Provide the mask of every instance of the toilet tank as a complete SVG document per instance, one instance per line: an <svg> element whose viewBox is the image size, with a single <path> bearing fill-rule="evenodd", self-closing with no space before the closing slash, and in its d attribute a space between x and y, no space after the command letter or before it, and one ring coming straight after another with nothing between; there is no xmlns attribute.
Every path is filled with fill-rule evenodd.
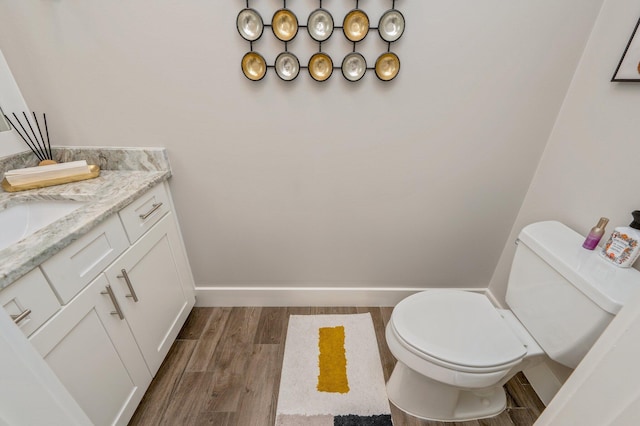
<svg viewBox="0 0 640 426"><path fill-rule="evenodd" d="M601 257L598 248L592 252L581 247L584 237L557 221L547 221L527 225L519 234L516 251L509 278L506 300L510 308L539 344L552 359L568 367L575 368L615 315L640 287L640 272L632 268L619 268Z"/></svg>

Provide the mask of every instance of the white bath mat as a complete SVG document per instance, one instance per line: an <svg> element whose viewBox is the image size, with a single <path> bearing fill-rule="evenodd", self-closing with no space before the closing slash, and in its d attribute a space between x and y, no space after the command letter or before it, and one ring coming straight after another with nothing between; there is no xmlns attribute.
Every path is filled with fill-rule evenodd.
<svg viewBox="0 0 640 426"><path fill-rule="evenodd" d="M277 408L276 426L392 426L390 410L373 324L369 313L350 315L292 315L289 320Z"/></svg>

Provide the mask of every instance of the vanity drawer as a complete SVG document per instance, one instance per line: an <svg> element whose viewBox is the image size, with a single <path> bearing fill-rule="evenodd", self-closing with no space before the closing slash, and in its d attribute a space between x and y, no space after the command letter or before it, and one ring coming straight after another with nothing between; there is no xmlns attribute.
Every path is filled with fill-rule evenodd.
<svg viewBox="0 0 640 426"><path fill-rule="evenodd" d="M36 268L0 292L0 303L3 307L12 317L14 321L27 337L31 334L60 309L60 305L55 295L51 289L46 279L38 267Z"/></svg>
<svg viewBox="0 0 640 426"><path fill-rule="evenodd" d="M130 246L125 232L117 216L114 215L70 245L60 251L53 257L43 263L41 267L62 303L66 304L114 260Z"/></svg>
<svg viewBox="0 0 640 426"><path fill-rule="evenodd" d="M169 197L163 184L159 184L147 192L119 212L120 217L130 241L132 244L141 236L164 216L170 209Z"/></svg>

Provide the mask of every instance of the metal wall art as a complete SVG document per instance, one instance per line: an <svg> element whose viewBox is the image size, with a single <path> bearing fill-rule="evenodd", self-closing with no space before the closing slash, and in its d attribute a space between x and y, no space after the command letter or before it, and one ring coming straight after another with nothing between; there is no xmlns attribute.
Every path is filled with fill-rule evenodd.
<svg viewBox="0 0 640 426"><path fill-rule="evenodd" d="M367 70L372 70L381 81L391 81L398 75L400 68L400 59L391 49L391 45L401 37L405 29L405 18L395 7L396 0L391 0L391 8L384 12L375 26L372 27L369 17L365 11L359 8L359 1L355 0L355 8L351 10L343 17L341 26L336 25L333 15L322 6L323 0L319 0L319 6L306 17L306 25L301 25L295 13L287 7L287 1L283 0L283 7L274 12L270 22L266 24L259 12L249 6L249 0L246 0L246 7L238 13L236 24L239 35L249 43L250 49L242 58L241 67L244 74L249 80L258 81L264 79L268 69L273 68L280 79L292 82L304 68L314 80L321 82L328 80L335 70L340 69L344 78L352 82L359 81L365 74ZM353 45L353 50L344 56L340 66L336 66L329 54L323 51L323 44L335 34L335 30L340 30L347 41ZM372 30L377 30L378 35L386 46L386 50L377 57L374 66L369 67L363 54L358 51L358 45ZM306 34L317 46L317 51L311 55L307 65L301 65L297 55L288 50L288 44L301 32ZM263 37L268 37L265 33L265 27L278 41L283 43L283 51L276 56L272 65L268 64L264 56L254 50L254 43Z"/></svg>
<svg viewBox="0 0 640 426"><path fill-rule="evenodd" d="M625 81L630 82L640 82L640 34L638 30L640 23L639 19L628 43L613 76L611 81L617 82L621 82Z"/></svg>

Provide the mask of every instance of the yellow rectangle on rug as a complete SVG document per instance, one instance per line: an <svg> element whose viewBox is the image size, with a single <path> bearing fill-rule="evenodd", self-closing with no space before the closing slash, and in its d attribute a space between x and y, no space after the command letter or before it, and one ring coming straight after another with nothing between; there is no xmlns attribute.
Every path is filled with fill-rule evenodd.
<svg viewBox="0 0 640 426"><path fill-rule="evenodd" d="M330 392L347 393L349 390L347 374L347 363L344 344L345 340L345 330L343 325L336 327L321 327L319 330L319 339L318 343L319 351L319 370L317 390L323 392Z"/></svg>
<svg viewBox="0 0 640 426"><path fill-rule="evenodd" d="M375 333L370 313L349 315L294 315L289 318L276 416L276 426L324 426L345 425L392 426L390 411Z"/></svg>

